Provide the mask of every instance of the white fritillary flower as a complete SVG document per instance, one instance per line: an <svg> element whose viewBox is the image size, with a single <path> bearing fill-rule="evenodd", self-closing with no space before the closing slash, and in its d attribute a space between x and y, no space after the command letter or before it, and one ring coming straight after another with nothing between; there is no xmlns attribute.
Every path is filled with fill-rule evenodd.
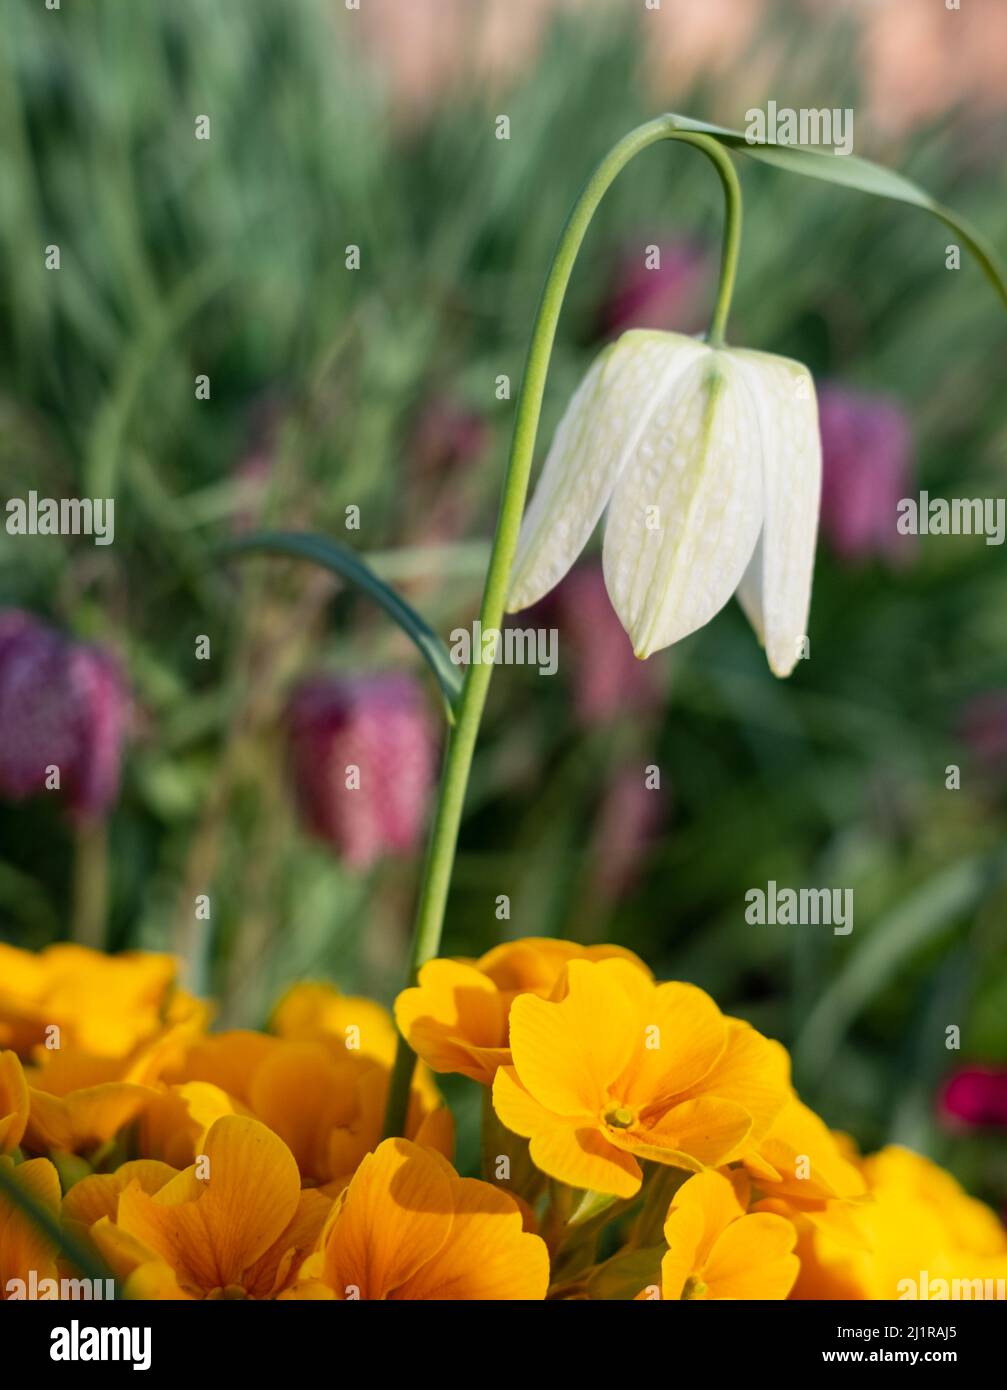
<svg viewBox="0 0 1007 1390"><path fill-rule="evenodd" d="M792 360L755 351L714 347L675 333L629 331L599 356L576 392L559 427L523 523L511 578L508 611L516 612L536 602L566 575L607 507L603 556L605 580L610 599L640 659L672 644L707 623L736 592L777 676L789 675L801 653L808 618L821 485L821 451L814 386L807 368Z"/></svg>

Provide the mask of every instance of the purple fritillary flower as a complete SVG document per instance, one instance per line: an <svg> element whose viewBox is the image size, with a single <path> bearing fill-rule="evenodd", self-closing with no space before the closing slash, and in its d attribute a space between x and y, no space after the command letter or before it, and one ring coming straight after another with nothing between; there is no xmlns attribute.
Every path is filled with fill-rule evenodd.
<svg viewBox="0 0 1007 1390"><path fill-rule="evenodd" d="M59 767L60 794L69 813L78 820L104 815L118 795L123 744L129 720L130 700L117 660L104 648L76 642L21 610L8 610L0 614L0 796L19 801L46 790L46 767Z"/></svg>
<svg viewBox="0 0 1007 1390"><path fill-rule="evenodd" d="M364 869L386 854L405 854L415 849L424 827L435 770L435 741L430 718L419 684L406 674L393 673L359 677L315 676L298 687L288 705L288 725L294 793L304 822L313 835L331 845L349 865Z"/></svg>

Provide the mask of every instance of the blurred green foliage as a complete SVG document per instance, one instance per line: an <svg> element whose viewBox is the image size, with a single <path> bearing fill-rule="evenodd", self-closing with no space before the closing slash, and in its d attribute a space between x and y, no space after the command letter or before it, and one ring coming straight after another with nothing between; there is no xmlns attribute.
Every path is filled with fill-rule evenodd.
<svg viewBox="0 0 1007 1390"><path fill-rule="evenodd" d="M6 494L115 496L116 545L0 538L0 596L122 652L139 706L121 801L112 819L110 945L192 950L228 1022L258 1023L285 981L312 974L390 999L401 978L418 865L398 862L356 878L296 828L286 787L280 709L299 673L417 662L377 610L325 577L279 559L224 566L213 550L250 511L258 523L325 531L360 548L444 634L475 610L514 407L493 394L499 373L517 381L549 255L572 200L596 160L630 127L653 114L638 74L642 40L623 14L557 21L536 60L493 109L476 89L451 94L420 124L394 122L382 73L363 58L343 8L305 0L129 5L100 0L86 7L10 6L0 85L2 222L0 456ZM899 1137L951 1163L973 1190L1004 1200L1007 1159L982 1138L953 1140L934 1125L934 1090L956 1058L1007 1059L1003 788L984 778L961 743L958 711L973 693L1007 686L1007 604L1002 551L965 538L920 545L906 568L840 567L822 546L812 612L812 656L785 685L774 681L741 614L732 609L669 654L670 694L661 719L584 734L571 727L569 682L510 667L497 672L475 769L445 937L448 952L474 955L508 933L590 935L635 947L661 975L687 978L795 1049L797 1081L809 1101L868 1146ZM1004 314L975 266L944 270L945 229L922 214L739 161L747 218L731 340L803 359L817 375L897 396L911 417L921 485L942 496L1002 494L1005 462ZM551 373L541 447L596 346L596 314L618 254L676 234L718 246L720 210L716 179L691 150L656 147L632 165L603 204L573 278ZM5 938L32 947L68 933L73 910L68 832L44 804L0 809L0 910ZM661 765L672 811L634 887L617 901L587 911L602 790L628 757ZM891 163L1007 245L1001 167L988 167L964 120L950 118L889 149L858 128L858 152ZM858 105L847 31L826 34L794 19L775 33L783 54L770 95L794 105ZM855 931L745 925L744 892L768 881L853 888ZM467 469L434 481L417 470L413 439L425 402L444 397L485 418L490 443ZM676 94L676 109L723 119L738 69ZM466 534L431 538L424 523L444 493L464 500ZM212 933L193 941L191 896L213 886ZM258 452L272 467L264 494L240 465ZM496 109L510 114L511 140L493 138ZM948 763L962 763L962 791L944 789ZM962 1027L962 1053L945 1050L946 1024ZM197 635L211 636L212 661L194 659ZM347 505L361 507L361 531L345 533ZM493 914L498 893L511 894L510 922ZM58 274L42 266L48 244L62 250ZM361 246L361 270L345 269L349 243ZM212 381L210 401L194 398L199 373ZM211 140L193 138L200 114L211 119Z"/></svg>

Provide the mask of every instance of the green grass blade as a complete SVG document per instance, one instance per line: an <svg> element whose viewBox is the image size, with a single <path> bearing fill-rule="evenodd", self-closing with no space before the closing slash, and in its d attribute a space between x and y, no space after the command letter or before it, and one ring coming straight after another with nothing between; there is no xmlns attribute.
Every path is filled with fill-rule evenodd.
<svg viewBox="0 0 1007 1390"><path fill-rule="evenodd" d="M682 130L710 135L726 146L744 153L760 161L788 171L922 208L943 222L962 240L974 256L1007 308L1007 276L993 248L984 236L905 177L870 161L851 155L840 155L800 146L787 146L751 140L742 132L671 113L673 121Z"/></svg>
<svg viewBox="0 0 1007 1390"><path fill-rule="evenodd" d="M350 549L319 535L291 532L261 532L229 542L224 547L224 554L267 553L278 554L313 562L337 574L374 599L411 639L433 672L444 697L449 723L454 723L454 708L462 687L462 675L458 666L453 663L443 642L421 616Z"/></svg>

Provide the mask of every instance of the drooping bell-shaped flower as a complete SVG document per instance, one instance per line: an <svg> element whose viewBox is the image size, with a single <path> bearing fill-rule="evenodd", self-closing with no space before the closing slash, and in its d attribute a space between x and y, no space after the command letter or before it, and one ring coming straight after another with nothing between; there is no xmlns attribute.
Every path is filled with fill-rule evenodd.
<svg viewBox="0 0 1007 1390"><path fill-rule="evenodd" d="M821 484L821 451L814 386L808 370L795 361L755 351L720 348L677 334L631 330L598 357L573 398L560 425L523 524L511 577L508 611L521 611L551 590L569 569L607 508L603 560L607 592L641 659L701 628L736 594L766 650L774 674L788 676L799 658L808 617Z"/></svg>

